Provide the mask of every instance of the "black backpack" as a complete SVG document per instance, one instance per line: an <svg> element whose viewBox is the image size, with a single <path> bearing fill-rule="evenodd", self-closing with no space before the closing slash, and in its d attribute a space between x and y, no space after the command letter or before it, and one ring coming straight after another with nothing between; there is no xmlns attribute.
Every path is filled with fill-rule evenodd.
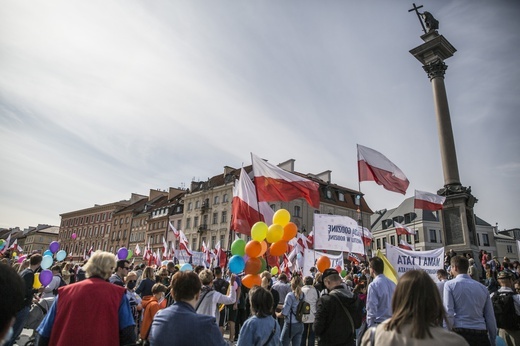
<svg viewBox="0 0 520 346"><path fill-rule="evenodd" d="M498 328L509 330L520 330L520 319L515 310L514 301L513 297L514 293L512 292L496 292L491 299Z"/></svg>
<svg viewBox="0 0 520 346"><path fill-rule="evenodd" d="M295 315L298 322L303 322L304 318L305 315L309 315L311 310L310 304L306 301L305 300L305 296L302 292L303 296L303 297L299 299L299 303L298 303Z"/></svg>
<svg viewBox="0 0 520 346"><path fill-rule="evenodd" d="M227 295L228 288L229 286L229 282L221 278L217 279L216 278L213 282L213 289L218 292L224 295Z"/></svg>
<svg viewBox="0 0 520 346"><path fill-rule="evenodd" d="M55 297L58 293L59 286L60 287L68 285L66 283L60 275L60 283L58 287L53 290L53 294Z"/></svg>

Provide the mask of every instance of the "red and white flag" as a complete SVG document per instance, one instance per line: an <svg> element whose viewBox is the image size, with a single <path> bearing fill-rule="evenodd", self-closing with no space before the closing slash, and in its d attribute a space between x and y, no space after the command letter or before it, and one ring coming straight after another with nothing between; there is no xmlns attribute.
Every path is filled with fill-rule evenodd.
<svg viewBox="0 0 520 346"><path fill-rule="evenodd" d="M89 257L89 259L94 249L92 245L90 248L91 249L89 249L87 254Z"/></svg>
<svg viewBox="0 0 520 346"><path fill-rule="evenodd" d="M135 255L138 256L142 253L141 252L140 248L138 244L136 244L134 252Z"/></svg>
<svg viewBox="0 0 520 346"><path fill-rule="evenodd" d="M161 267L162 261L161 255L159 249L156 250L156 255L155 257L156 261L156 265Z"/></svg>
<svg viewBox="0 0 520 346"><path fill-rule="evenodd" d="M404 239L401 239L399 244L398 247L404 249L409 250L413 250L413 249L412 245L408 244Z"/></svg>
<svg viewBox="0 0 520 346"><path fill-rule="evenodd" d="M358 229L361 233L362 231L362 239L365 246L370 246L372 242L373 237L371 232L365 227L363 227L360 225L359 224Z"/></svg>
<svg viewBox="0 0 520 346"><path fill-rule="evenodd" d="M250 230L255 223L259 221L263 221L267 223L271 222L274 212L267 202L258 202L255 187L249 176L242 167L239 180L237 180L233 189L232 212L231 229L238 233L245 234L250 236ZM260 207L260 214L258 210Z"/></svg>
<svg viewBox="0 0 520 346"><path fill-rule="evenodd" d="M299 233L297 233L297 242L298 244L302 249L303 252L303 249L308 249L309 247L309 245L307 239L303 234Z"/></svg>
<svg viewBox="0 0 520 346"><path fill-rule="evenodd" d="M400 193L405 194L409 185L409 181L402 171L398 167L382 154L372 149L358 144L357 146L358 152L358 171L359 181L374 181L378 184L383 186L387 190Z"/></svg>
<svg viewBox="0 0 520 346"><path fill-rule="evenodd" d="M360 259L355 253L349 252L346 259L350 261L356 265L360 263L361 261Z"/></svg>
<svg viewBox="0 0 520 346"><path fill-rule="evenodd" d="M168 245L164 237L164 236L162 237L163 243L163 255L166 256L168 251Z"/></svg>
<svg viewBox="0 0 520 346"><path fill-rule="evenodd" d="M265 161L251 153L252 157L254 180L258 195L258 200L267 202L276 201L291 201L298 198L304 198L313 207L318 209L320 203L319 184L310 180L286 171Z"/></svg>
<svg viewBox="0 0 520 346"><path fill-rule="evenodd" d="M168 223L170 231L172 231L177 239L179 236L179 231L176 229L171 221L168 222L170 223Z"/></svg>
<svg viewBox="0 0 520 346"><path fill-rule="evenodd" d="M314 230L313 230L308 234L307 238L307 242L308 248L314 248Z"/></svg>
<svg viewBox="0 0 520 346"><path fill-rule="evenodd" d="M7 251L10 247L11 233L10 233L7 238L5 242L5 245L2 251L0 251L0 253L3 253Z"/></svg>
<svg viewBox="0 0 520 346"><path fill-rule="evenodd" d="M179 240L179 244L180 250L185 250L188 256L192 256L192 252L189 248L188 243L188 241L183 231L179 231L179 235L180 239Z"/></svg>
<svg viewBox="0 0 520 346"><path fill-rule="evenodd" d="M407 227L399 223L394 221L394 226L396 230L397 235L415 235L415 231L413 230L409 227Z"/></svg>
<svg viewBox="0 0 520 346"><path fill-rule="evenodd" d="M432 193L416 190L415 189L414 208L419 209L434 211L443 209L443 205L447 197L440 196Z"/></svg>
<svg viewBox="0 0 520 346"><path fill-rule="evenodd" d="M23 252L23 249L18 245L17 240L19 239L15 239L15 241L13 242L9 248L9 249L13 249L14 251L18 253Z"/></svg>

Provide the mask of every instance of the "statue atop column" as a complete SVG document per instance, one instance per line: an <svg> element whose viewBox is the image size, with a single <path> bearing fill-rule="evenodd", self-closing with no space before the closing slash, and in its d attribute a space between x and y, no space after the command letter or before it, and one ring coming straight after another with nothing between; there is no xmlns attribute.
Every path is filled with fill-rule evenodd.
<svg viewBox="0 0 520 346"><path fill-rule="evenodd" d="M439 29L439 21L435 19L433 15L429 12L425 11L421 14L418 10L424 6L421 5L417 7L414 2L413 4L413 8L409 10L410 11L408 12L415 11L417 15L422 27L425 34Z"/></svg>

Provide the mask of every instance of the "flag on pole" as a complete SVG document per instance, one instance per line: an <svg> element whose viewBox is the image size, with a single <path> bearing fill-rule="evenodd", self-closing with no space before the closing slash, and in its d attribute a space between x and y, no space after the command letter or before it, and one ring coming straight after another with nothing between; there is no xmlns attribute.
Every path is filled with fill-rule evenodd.
<svg viewBox="0 0 520 346"><path fill-rule="evenodd" d="M359 181L374 181L378 184L383 186L387 190L400 193L405 194L409 185L409 181L402 171L398 167L382 154L372 149L358 144L357 146L358 152L358 171Z"/></svg>
<svg viewBox="0 0 520 346"><path fill-rule="evenodd" d="M168 245L164 237L164 236L162 237L163 243L163 255L167 256L166 255L168 251Z"/></svg>
<svg viewBox="0 0 520 346"><path fill-rule="evenodd" d="M177 239L179 236L179 231L176 229L171 221L168 222L170 223L168 223L170 231L172 231Z"/></svg>
<svg viewBox="0 0 520 346"><path fill-rule="evenodd" d="M254 177L254 181L258 194L258 200L262 202L281 201L291 201L298 198L304 198L313 207L318 209L320 203L319 184L310 180L286 171L265 161L251 153L252 158Z"/></svg>
<svg viewBox="0 0 520 346"><path fill-rule="evenodd" d="M409 227L407 227L399 223L394 221L394 226L396 230L397 235L415 235L415 231L413 230Z"/></svg>
<svg viewBox="0 0 520 346"><path fill-rule="evenodd" d="M188 243L188 241L183 231L179 231L179 238L180 236L179 244L180 250L185 250L188 256L192 256L192 252L189 248Z"/></svg>
<svg viewBox="0 0 520 346"><path fill-rule="evenodd" d="M362 239L365 246L370 246L372 242L373 237L371 232L366 227L362 227L360 224L358 227L358 229L361 233L362 231Z"/></svg>
<svg viewBox="0 0 520 346"><path fill-rule="evenodd" d="M423 191L415 190L414 208L419 209L434 211L443 209L443 205L447 197L439 196L439 195Z"/></svg>
<svg viewBox="0 0 520 346"><path fill-rule="evenodd" d="M9 248L9 249L13 249L14 251L18 253L23 252L23 249L18 245L17 240L19 239L15 239L14 241Z"/></svg>
<svg viewBox="0 0 520 346"><path fill-rule="evenodd" d="M3 249L4 250L0 252L0 253L4 253L5 252L10 248L11 234L10 232L6 240L5 245Z"/></svg>
<svg viewBox="0 0 520 346"><path fill-rule="evenodd" d="M156 252L156 262L157 266L161 266L162 262L161 254L160 253L159 249L157 249Z"/></svg>
<svg viewBox="0 0 520 346"><path fill-rule="evenodd" d="M349 252L346 259L350 261L356 265L360 263L361 261L360 259L355 253Z"/></svg>
<svg viewBox="0 0 520 346"><path fill-rule="evenodd" d="M377 250L376 256L382 259L384 263L384 270L383 274L389 279L395 283L397 284L398 278L397 272L395 269L383 253L379 250Z"/></svg>
<svg viewBox="0 0 520 346"><path fill-rule="evenodd" d="M142 253L141 252L140 248L138 244L136 244L134 252L135 255L138 256Z"/></svg>
<svg viewBox="0 0 520 346"><path fill-rule="evenodd" d="M250 230L255 223L259 221L271 222L274 212L267 202L258 202L254 184L253 183L244 169L242 168L239 180L236 181L233 189L232 212L231 229L238 233L245 234L250 236ZM260 213L258 210L260 207Z"/></svg>
<svg viewBox="0 0 520 346"><path fill-rule="evenodd" d="M405 241L404 239L401 239L399 245L398 243L398 247L404 249L409 250L413 250L413 246Z"/></svg>

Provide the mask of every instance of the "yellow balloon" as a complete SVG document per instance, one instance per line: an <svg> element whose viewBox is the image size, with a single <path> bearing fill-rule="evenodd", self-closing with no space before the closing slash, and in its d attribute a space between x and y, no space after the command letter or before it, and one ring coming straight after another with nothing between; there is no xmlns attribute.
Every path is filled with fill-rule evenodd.
<svg viewBox="0 0 520 346"><path fill-rule="evenodd" d="M278 267L272 267L271 269L271 273L272 275L276 275L278 272Z"/></svg>
<svg viewBox="0 0 520 346"><path fill-rule="evenodd" d="M285 209L281 209L277 211L276 211L274 215L273 216L273 224L278 224L282 226L283 227L290 222L290 213Z"/></svg>
<svg viewBox="0 0 520 346"><path fill-rule="evenodd" d="M266 239L269 243L274 243L282 239L284 231L282 226L278 224L272 224L268 229Z"/></svg>
<svg viewBox="0 0 520 346"><path fill-rule="evenodd" d="M256 241L261 242L265 239L268 231L268 225L263 222L257 222L252 226L251 231L251 235L252 239Z"/></svg>
<svg viewBox="0 0 520 346"><path fill-rule="evenodd" d="M39 289L41 286L41 282L40 284L39 277L40 273L36 273L34 274L33 289Z"/></svg>

